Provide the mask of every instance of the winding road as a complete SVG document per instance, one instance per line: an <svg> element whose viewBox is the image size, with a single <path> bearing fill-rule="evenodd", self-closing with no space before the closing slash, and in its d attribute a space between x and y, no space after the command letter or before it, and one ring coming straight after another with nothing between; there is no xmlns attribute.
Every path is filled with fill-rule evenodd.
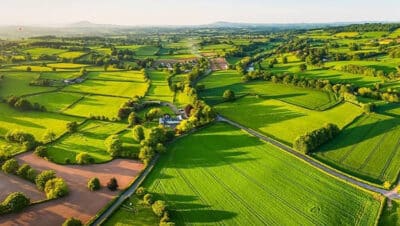
<svg viewBox="0 0 400 226"><path fill-rule="evenodd" d="M273 145L303 160L317 168L331 175L331 176L339 178L347 182L365 189L371 191L381 194L390 199L400 199L400 194L398 194L396 189L390 190L390 191L376 187L372 185L363 182L355 179L344 174L338 171L332 169L326 166L314 159L306 155L302 154L287 146L283 144L278 141L264 135L254 130L247 127L243 126L220 115L217 116L217 121L224 122L241 129L256 137Z"/></svg>

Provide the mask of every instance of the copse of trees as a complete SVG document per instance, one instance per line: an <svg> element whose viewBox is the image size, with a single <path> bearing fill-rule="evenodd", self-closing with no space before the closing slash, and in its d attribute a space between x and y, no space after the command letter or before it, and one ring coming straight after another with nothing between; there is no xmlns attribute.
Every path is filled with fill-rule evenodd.
<svg viewBox="0 0 400 226"><path fill-rule="evenodd" d="M33 104L27 100L26 99L14 96L10 96L6 101L9 106L16 109L20 111L42 111L42 112L46 111L46 108L43 106L37 103L33 103Z"/></svg>
<svg viewBox="0 0 400 226"><path fill-rule="evenodd" d="M66 128L69 133L73 133L77 132L78 128L78 123L76 122L69 122L66 124Z"/></svg>
<svg viewBox="0 0 400 226"><path fill-rule="evenodd" d="M20 130L14 129L16 130L11 130L6 133L5 138L7 141L21 144L23 145L25 150L27 151L31 150L36 147L38 142L36 141L34 136L32 134L24 132L21 130Z"/></svg>
<svg viewBox="0 0 400 226"><path fill-rule="evenodd" d="M293 144L294 149L301 152L305 154L309 154L310 152L314 151L323 144L324 144L331 140L340 133L340 130L338 126L334 124L330 123L328 123L323 127L319 129L315 130L311 132L308 132L304 135L300 136L296 138Z"/></svg>
<svg viewBox="0 0 400 226"><path fill-rule="evenodd" d="M122 150L122 147L123 143L119 136L117 135L112 135L107 138L106 139L104 142L105 145L108 153L113 157L115 157L119 156Z"/></svg>
<svg viewBox="0 0 400 226"><path fill-rule="evenodd" d="M45 170L38 174L35 180L36 185L39 190L44 191L46 183L50 180L57 177L55 171L51 170Z"/></svg>
<svg viewBox="0 0 400 226"><path fill-rule="evenodd" d="M77 164L91 164L95 162L94 158L92 156L85 152L80 152L80 153L76 155L75 160Z"/></svg>
<svg viewBox="0 0 400 226"><path fill-rule="evenodd" d="M0 215L2 215L12 213L16 213L21 211L30 205L30 199L24 194L20 192L15 192L10 194L9 194L1 204L0 202Z"/></svg>

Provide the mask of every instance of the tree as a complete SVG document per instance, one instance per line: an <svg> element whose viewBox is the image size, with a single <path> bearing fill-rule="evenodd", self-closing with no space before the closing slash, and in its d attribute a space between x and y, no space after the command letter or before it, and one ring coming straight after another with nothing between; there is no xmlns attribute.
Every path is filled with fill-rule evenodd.
<svg viewBox="0 0 400 226"><path fill-rule="evenodd" d="M150 146L154 147L158 144L156 143L164 143L166 139L165 132L164 128L160 127L152 127L150 131L146 140Z"/></svg>
<svg viewBox="0 0 400 226"><path fill-rule="evenodd" d="M138 142L140 142L145 138L144 127L140 125L136 125L133 129L132 131L133 135L133 138Z"/></svg>
<svg viewBox="0 0 400 226"><path fill-rule="evenodd" d="M122 145L123 145L122 141L119 137L118 135L111 135L106 139L104 143L107 149L107 150L112 157L114 157L119 156L121 151L122 151Z"/></svg>
<svg viewBox="0 0 400 226"><path fill-rule="evenodd" d="M32 109L33 108L31 103L28 100L21 98L15 103L14 107L19 110L22 111L27 111Z"/></svg>
<svg viewBox="0 0 400 226"><path fill-rule="evenodd" d="M303 63L304 64L300 64L299 67L300 71L303 72L307 70L307 65Z"/></svg>
<svg viewBox="0 0 400 226"><path fill-rule="evenodd" d="M2 169L4 172L9 174L11 173L15 174L19 167L18 161L17 163L17 160L13 159L11 159L7 160L2 166Z"/></svg>
<svg viewBox="0 0 400 226"><path fill-rule="evenodd" d="M35 148L34 154L38 156L38 157L42 157L42 158L47 156L47 150L45 146L39 146Z"/></svg>
<svg viewBox="0 0 400 226"><path fill-rule="evenodd" d="M56 139L56 135L53 131L49 130L47 130L44 135L43 138L44 141L48 142L52 142Z"/></svg>
<svg viewBox="0 0 400 226"><path fill-rule="evenodd" d="M156 118L161 117L163 115L163 111L159 108L154 108L150 109L145 115L145 118L147 121L151 121Z"/></svg>
<svg viewBox="0 0 400 226"><path fill-rule="evenodd" d="M15 192L10 194L9 194L5 200L1 203L1 206L5 209L5 213L12 213L19 212L30 205L30 199L20 192Z"/></svg>
<svg viewBox="0 0 400 226"><path fill-rule="evenodd" d="M285 55L282 59L282 63L285 64L289 63L288 62L288 59Z"/></svg>
<svg viewBox="0 0 400 226"><path fill-rule="evenodd" d="M135 112L131 112L128 117L128 123L130 127L131 127L135 125L139 122L139 118L137 116Z"/></svg>
<svg viewBox="0 0 400 226"><path fill-rule="evenodd" d="M143 196L143 200L145 204L150 205L153 203L153 196L150 194L146 194Z"/></svg>
<svg viewBox="0 0 400 226"><path fill-rule="evenodd" d="M52 179L51 179L46 182L44 190L48 199L54 199L62 197L67 195L69 191L68 192L68 187L64 179L60 178L54 178Z"/></svg>
<svg viewBox="0 0 400 226"><path fill-rule="evenodd" d="M112 191L116 191L118 188L119 187L117 182L116 178L112 177L114 178L111 178L107 184L107 188Z"/></svg>
<svg viewBox="0 0 400 226"><path fill-rule="evenodd" d="M155 151L156 149L156 152L160 153L164 153L166 150L166 148L162 143L158 143L156 146Z"/></svg>
<svg viewBox="0 0 400 226"><path fill-rule="evenodd" d="M231 90L225 90L225 92L223 94L223 99L226 101L233 101L235 98L235 93Z"/></svg>
<svg viewBox="0 0 400 226"><path fill-rule="evenodd" d="M155 214L160 217L163 216L164 212L167 210L167 206L165 201L159 200L155 201L152 205L152 209Z"/></svg>
<svg viewBox="0 0 400 226"><path fill-rule="evenodd" d="M77 154L75 159L78 164L91 164L95 162L94 158L87 153L85 152L80 152L82 153Z"/></svg>
<svg viewBox="0 0 400 226"><path fill-rule="evenodd" d="M136 191L136 195L140 196L138 197L143 197L147 192L145 188L143 187L139 187Z"/></svg>
<svg viewBox="0 0 400 226"><path fill-rule="evenodd" d="M32 69L29 65L26 69L27 72L31 72L32 70Z"/></svg>
<svg viewBox="0 0 400 226"><path fill-rule="evenodd" d="M142 146L140 149L139 154L138 156L140 160L142 160L146 165L154 155L154 151L152 147L148 146Z"/></svg>
<svg viewBox="0 0 400 226"><path fill-rule="evenodd" d="M87 185L89 190L91 191L95 191L99 189L100 189L101 185L100 186L100 181L97 177L93 177L95 178L92 178L89 180Z"/></svg>
<svg viewBox="0 0 400 226"><path fill-rule="evenodd" d="M19 167L16 173L17 173L17 175L28 180L32 182L35 182L35 179L37 175L37 171L33 169L30 165L26 164L23 164L23 165Z"/></svg>
<svg viewBox="0 0 400 226"><path fill-rule="evenodd" d="M68 122L66 125L67 131L70 133L75 133L78 129L78 123L76 122Z"/></svg>
<svg viewBox="0 0 400 226"><path fill-rule="evenodd" d="M38 174L35 180L36 186L37 186L39 190L43 191L47 182L48 181L52 179L56 178L56 176L55 171L51 170L45 170Z"/></svg>
<svg viewBox="0 0 400 226"><path fill-rule="evenodd" d="M73 218L70 218L66 219L64 223L63 222L62 226L83 226L83 223L78 219L76 219L72 217Z"/></svg>

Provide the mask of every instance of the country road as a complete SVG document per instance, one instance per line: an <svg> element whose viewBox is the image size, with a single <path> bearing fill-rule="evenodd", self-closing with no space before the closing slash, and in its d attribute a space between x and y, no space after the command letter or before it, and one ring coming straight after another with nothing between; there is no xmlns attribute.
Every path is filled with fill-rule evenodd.
<svg viewBox="0 0 400 226"><path fill-rule="evenodd" d="M273 145L307 162L317 168L327 173L334 177L339 178L347 182L352 184L363 188L383 195L390 199L400 199L400 194L398 194L396 189L390 190L390 191L376 187L372 185L363 182L352 178L344 174L330 168L326 166L314 159L306 155L300 153L296 151L290 147L260 133L254 130L241 125L226 118L220 115L217 116L217 121L224 122L241 129L256 137Z"/></svg>

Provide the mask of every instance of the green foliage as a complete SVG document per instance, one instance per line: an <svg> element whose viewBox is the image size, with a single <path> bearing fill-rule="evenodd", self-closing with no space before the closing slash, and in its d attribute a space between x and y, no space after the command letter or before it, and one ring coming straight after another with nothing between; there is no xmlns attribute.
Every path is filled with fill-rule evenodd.
<svg viewBox="0 0 400 226"><path fill-rule="evenodd" d="M45 170L38 174L35 180L36 185L39 190L44 191L46 183L50 180L56 178L56 174L54 170Z"/></svg>
<svg viewBox="0 0 400 226"><path fill-rule="evenodd" d="M0 205L0 215L10 213L16 213L21 211L27 207L28 207L30 203L30 199L20 192L15 192L10 194L6 197L6 198Z"/></svg>
<svg viewBox="0 0 400 226"><path fill-rule="evenodd" d="M140 125L136 125L132 130L133 137L137 142L141 142L145 138L144 127Z"/></svg>
<svg viewBox="0 0 400 226"><path fill-rule="evenodd" d="M78 219L76 219L72 217L67 219L66 218L65 222L63 222L62 226L83 226L83 223Z"/></svg>
<svg viewBox="0 0 400 226"><path fill-rule="evenodd" d="M5 162L4 163L2 166L2 171L9 174L13 174L17 173L18 167L19 169L19 164L17 160L15 159L10 159Z"/></svg>
<svg viewBox="0 0 400 226"><path fill-rule="evenodd" d="M44 146L39 146L35 148L34 154L38 156L39 157L47 157L47 148Z"/></svg>
<svg viewBox="0 0 400 226"><path fill-rule="evenodd" d="M139 197L143 197L146 193L147 195L147 192L145 188L143 187L139 187L138 189L137 187L136 193L135 191L136 195L138 195Z"/></svg>
<svg viewBox="0 0 400 226"><path fill-rule="evenodd" d="M31 150L35 147L37 143L34 136L32 134L24 132L25 131L15 129L7 132L6 136L5 134L5 139L10 142L15 142L23 145L26 151L27 150Z"/></svg>
<svg viewBox="0 0 400 226"><path fill-rule="evenodd" d="M17 173L17 175L34 183L35 183L35 179L38 174L36 170L31 167L31 166L27 164L22 164L18 169L16 173Z"/></svg>
<svg viewBox="0 0 400 226"><path fill-rule="evenodd" d="M138 122L139 124L139 119L135 112L131 112L128 117L128 125L131 127L137 124Z"/></svg>
<svg viewBox="0 0 400 226"><path fill-rule="evenodd" d="M314 151L321 145L326 143L331 140L335 137L340 133L340 130L338 126L334 124L330 123L328 123L321 128L307 133L297 138L296 139L293 144L294 149L301 152L305 154L309 154L309 153Z"/></svg>
<svg viewBox="0 0 400 226"><path fill-rule="evenodd" d="M47 199L54 199L66 196L69 192L68 187L64 179L60 178L52 178L46 182L44 190L46 194Z"/></svg>
<svg viewBox="0 0 400 226"><path fill-rule="evenodd" d="M155 201L152 205L153 212L157 215L157 216L162 217L164 213L167 209L167 207L166 202L161 200L159 200Z"/></svg>
<svg viewBox="0 0 400 226"><path fill-rule="evenodd" d="M114 157L119 156L121 151L122 151L122 147L123 143L121 139L120 139L118 135L111 135L106 139L104 143L107 149L107 150L112 157Z"/></svg>
<svg viewBox="0 0 400 226"><path fill-rule="evenodd" d="M42 140L48 143L51 142L52 142L56 139L56 135L53 131L49 130L48 129L44 135L43 134L43 138Z"/></svg>
<svg viewBox="0 0 400 226"><path fill-rule="evenodd" d="M77 154L75 159L76 163L81 164L90 164L94 163L94 158L89 154L85 152L80 152L82 153Z"/></svg>
<svg viewBox="0 0 400 226"><path fill-rule="evenodd" d="M100 189L101 186L100 181L97 177L93 177L95 178L92 178L89 180L87 185L89 190L91 191L95 191Z"/></svg>
<svg viewBox="0 0 400 226"><path fill-rule="evenodd" d="M223 97L225 101L233 101L235 98L235 93L231 90L225 90L223 94Z"/></svg>
<svg viewBox="0 0 400 226"><path fill-rule="evenodd" d="M152 205L154 201L153 200L153 195L151 194L145 194L143 197L143 202L148 205Z"/></svg>
<svg viewBox="0 0 400 226"><path fill-rule="evenodd" d="M69 133L73 133L77 132L78 128L78 123L76 122L68 122L66 125L67 130Z"/></svg>
<svg viewBox="0 0 400 226"><path fill-rule="evenodd" d="M117 190L119 186L117 181L116 178L112 177L114 178L111 178L107 184L107 188L112 191L116 191Z"/></svg>

